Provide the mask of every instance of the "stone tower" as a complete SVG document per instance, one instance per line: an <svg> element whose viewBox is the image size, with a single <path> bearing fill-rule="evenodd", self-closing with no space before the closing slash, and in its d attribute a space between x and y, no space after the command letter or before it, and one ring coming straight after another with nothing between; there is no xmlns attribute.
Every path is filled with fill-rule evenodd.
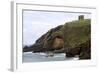
<svg viewBox="0 0 100 73"><path fill-rule="evenodd" d="M78 20L84 20L84 15L80 15L78 18Z"/></svg>

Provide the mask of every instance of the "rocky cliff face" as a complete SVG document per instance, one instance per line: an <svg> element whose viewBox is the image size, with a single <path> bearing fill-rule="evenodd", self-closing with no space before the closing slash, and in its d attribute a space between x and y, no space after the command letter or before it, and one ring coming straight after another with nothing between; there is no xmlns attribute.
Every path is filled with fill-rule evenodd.
<svg viewBox="0 0 100 73"><path fill-rule="evenodd" d="M91 35L90 37L91 33L91 23L90 19L83 19L85 20L81 20L69 22L64 24L65 25L60 25L54 28L53 28L46 33L42 35L39 39L36 40L36 43L28 47L27 46L23 48L23 52L31 51L36 52L45 52L50 51L56 53L66 53L66 57L72 57L76 55L79 55L80 59L90 59L91 56L90 55L91 51L90 46L90 42L91 38L90 40Z"/></svg>
<svg viewBox="0 0 100 73"><path fill-rule="evenodd" d="M33 51L34 52L41 52L50 51L54 51L55 49L54 48L58 49L56 48L62 48L60 44L60 41L62 36L60 37L57 32L57 35L54 35L54 33L60 30L63 26L64 25L60 25L56 27L51 29L52 30L49 30L46 34L42 35L39 39L36 40L36 43L28 47L29 46L25 46L23 49L23 52ZM58 36L58 40L56 39L54 39ZM59 42L59 44L55 44L58 43ZM56 42L53 41L55 40ZM54 47L53 45L54 43ZM58 42L57 43L57 41L58 41ZM57 47L57 45L58 45L58 46ZM60 46L59 47L59 45L60 45Z"/></svg>

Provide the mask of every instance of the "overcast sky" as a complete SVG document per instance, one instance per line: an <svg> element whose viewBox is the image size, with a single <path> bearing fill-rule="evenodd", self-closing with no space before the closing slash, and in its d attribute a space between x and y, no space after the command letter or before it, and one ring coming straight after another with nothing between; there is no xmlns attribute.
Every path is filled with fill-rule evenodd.
<svg viewBox="0 0 100 73"><path fill-rule="evenodd" d="M67 13L63 12L65 13L61 12L51 12L37 11L24 11L23 14L23 44L26 45L30 45L34 44L37 39L42 35L48 31L50 29L57 26L66 23L64 22L69 22L74 20L78 20L78 16L80 15L84 15L85 19L90 18L91 18L91 14L81 13L71 13L65 12Z"/></svg>

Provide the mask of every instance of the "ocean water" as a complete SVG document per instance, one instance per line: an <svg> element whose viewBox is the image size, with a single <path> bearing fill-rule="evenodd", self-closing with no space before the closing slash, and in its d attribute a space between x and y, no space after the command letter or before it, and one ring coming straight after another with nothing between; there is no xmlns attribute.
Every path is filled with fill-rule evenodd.
<svg viewBox="0 0 100 73"><path fill-rule="evenodd" d="M78 60L78 57L68 58L66 58L64 53L56 54L55 53L53 57L47 55L49 54L45 53L34 53L30 52L26 52L22 54L24 55L21 57L23 57L22 61L24 62L22 63L35 62L43 62L56 61L67 61L74 60Z"/></svg>

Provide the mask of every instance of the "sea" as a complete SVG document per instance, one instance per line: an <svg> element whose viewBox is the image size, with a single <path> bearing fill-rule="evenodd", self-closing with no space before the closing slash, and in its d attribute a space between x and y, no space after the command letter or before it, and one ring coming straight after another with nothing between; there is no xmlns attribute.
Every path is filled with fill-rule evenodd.
<svg viewBox="0 0 100 73"><path fill-rule="evenodd" d="M31 62L35 63L33 62L44 62L57 61L68 61L75 60L79 60L78 56L69 58L69 57L67 58L66 56L65 58L65 53L62 53L54 54L54 56L50 56L46 53L36 53L28 52L24 52L22 55L22 59L23 63L27 63Z"/></svg>

